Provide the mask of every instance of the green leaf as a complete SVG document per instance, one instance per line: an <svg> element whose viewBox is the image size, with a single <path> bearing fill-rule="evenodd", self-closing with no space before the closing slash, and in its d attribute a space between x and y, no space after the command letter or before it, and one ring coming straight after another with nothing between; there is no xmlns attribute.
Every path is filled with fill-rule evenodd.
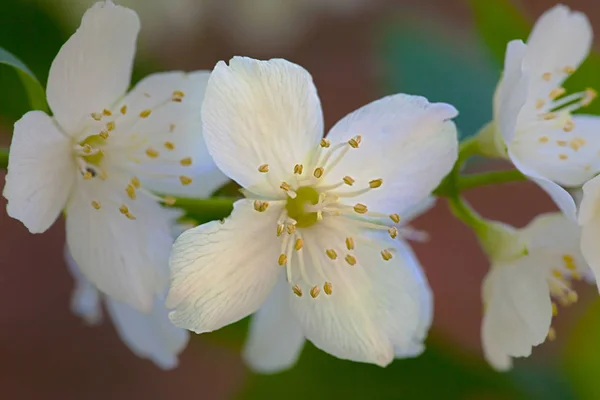
<svg viewBox="0 0 600 400"><path fill-rule="evenodd" d="M9 154L9 149L3 148L4 149L0 149L0 168L4 168L3 169L7 168L8 164Z"/></svg>
<svg viewBox="0 0 600 400"><path fill-rule="evenodd" d="M177 198L174 206L183 209L186 213L186 217L191 218L200 224L215 220L223 219L230 215L233 208L233 204L236 198L215 197L211 198L202 199L184 198Z"/></svg>
<svg viewBox="0 0 600 400"><path fill-rule="evenodd" d="M14 68L26 91L29 101L32 110L37 110L48 111L48 107L46 102L46 98L44 89L33 73L29 69L28 67L12 54L6 50L0 47L0 64L6 65L10 67Z"/></svg>

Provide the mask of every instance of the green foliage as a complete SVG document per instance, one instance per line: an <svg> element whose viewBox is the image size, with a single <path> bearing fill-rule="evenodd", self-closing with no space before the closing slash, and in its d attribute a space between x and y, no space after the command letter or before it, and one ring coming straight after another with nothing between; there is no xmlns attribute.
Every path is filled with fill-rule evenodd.
<svg viewBox="0 0 600 400"><path fill-rule="evenodd" d="M7 51L0 47L0 64L2 64L14 68L26 91L30 106L32 110L38 110L47 111L48 108L46 102L46 98L44 89L29 68L13 55Z"/></svg>

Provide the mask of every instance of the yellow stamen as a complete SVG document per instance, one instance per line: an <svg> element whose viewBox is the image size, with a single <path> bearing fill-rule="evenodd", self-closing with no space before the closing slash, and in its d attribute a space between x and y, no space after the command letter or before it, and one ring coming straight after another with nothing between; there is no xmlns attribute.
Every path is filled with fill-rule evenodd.
<svg viewBox="0 0 600 400"><path fill-rule="evenodd" d="M323 175L324 171L324 168L320 167L317 167L314 171L313 173L314 177L319 178Z"/></svg>
<svg viewBox="0 0 600 400"><path fill-rule="evenodd" d="M269 171L269 165L267 164L263 164L258 167L258 171L262 173L265 173Z"/></svg>
<svg viewBox="0 0 600 400"><path fill-rule="evenodd" d="M301 175L303 171L303 165L301 164L296 164L294 167L294 174L296 174Z"/></svg>
<svg viewBox="0 0 600 400"><path fill-rule="evenodd" d="M546 80L544 81L548 81L552 78L552 74L549 72L547 72L542 74L542 79Z"/></svg>
<svg viewBox="0 0 600 400"><path fill-rule="evenodd" d="M348 141L348 144L353 148L358 148L361 142L362 138L360 135L358 135Z"/></svg>
<svg viewBox="0 0 600 400"><path fill-rule="evenodd" d="M355 265L357 261L355 257L349 254L344 258L349 265L353 266Z"/></svg>
<svg viewBox="0 0 600 400"><path fill-rule="evenodd" d="M332 293L332 283L330 282L325 282L324 286L323 287L324 292L328 295L331 295Z"/></svg>
<svg viewBox="0 0 600 400"><path fill-rule="evenodd" d="M310 294L312 298L316 298L320 293L320 288L318 286L314 286L310 291Z"/></svg>
<svg viewBox="0 0 600 400"><path fill-rule="evenodd" d="M542 136L539 138L539 142L542 143L547 143L549 140L550 139L546 136Z"/></svg>
<svg viewBox="0 0 600 400"><path fill-rule="evenodd" d="M390 219L395 223L399 223L401 218L398 214L394 213L394 214L389 215Z"/></svg>
<svg viewBox="0 0 600 400"><path fill-rule="evenodd" d="M398 235L398 229L395 227L390 227L388 230L388 232L391 238L393 239L397 237Z"/></svg>
<svg viewBox="0 0 600 400"><path fill-rule="evenodd" d="M382 258L386 261L390 260L392 257L392 255L390 251L386 249L385 249L381 251Z"/></svg>
<svg viewBox="0 0 600 400"><path fill-rule="evenodd" d="M144 110L138 115L142 118L146 118L149 117L152 112L152 110L148 109Z"/></svg>
<svg viewBox="0 0 600 400"><path fill-rule="evenodd" d="M182 185L188 185L192 183L192 178L185 176L180 176L179 178Z"/></svg>
<svg viewBox="0 0 600 400"><path fill-rule="evenodd" d="M131 180L131 184L136 188L140 188L141 184L139 178L135 177L134 176Z"/></svg>
<svg viewBox="0 0 600 400"><path fill-rule="evenodd" d="M285 229L285 225L281 224L278 224L277 227L277 236L281 236L283 233Z"/></svg>
<svg viewBox="0 0 600 400"><path fill-rule="evenodd" d="M355 243L353 238L349 237L347 237L345 241L347 249L350 250L354 250L355 248Z"/></svg>
<svg viewBox="0 0 600 400"><path fill-rule="evenodd" d="M303 248L304 243L302 239L300 238L299 237L296 241L295 246L295 250L299 251L300 250Z"/></svg>
<svg viewBox="0 0 600 400"><path fill-rule="evenodd" d="M337 258L337 253L332 249L326 249L325 254L332 260L336 260Z"/></svg>
<svg viewBox="0 0 600 400"><path fill-rule="evenodd" d="M148 148L146 151L146 155L151 158L155 158L159 157L159 152L156 150L152 148Z"/></svg>
<svg viewBox="0 0 600 400"><path fill-rule="evenodd" d="M329 148L330 146L330 141L328 139L322 138L320 142L320 146L324 148Z"/></svg>
<svg viewBox="0 0 600 400"><path fill-rule="evenodd" d="M106 124L106 127L109 132L114 130L116 127L116 125L114 121L111 121Z"/></svg>
<svg viewBox="0 0 600 400"><path fill-rule="evenodd" d="M135 188L132 184L128 184L126 188L126 191L130 199L135 200L137 196L136 195Z"/></svg>
<svg viewBox="0 0 600 400"><path fill-rule="evenodd" d="M302 297L303 293L301 289L298 285L296 285L292 287L292 289L293 293L299 297Z"/></svg>
<svg viewBox="0 0 600 400"><path fill-rule="evenodd" d="M542 99L537 99L536 102L536 109L541 109L545 105L545 101Z"/></svg>
<svg viewBox="0 0 600 400"><path fill-rule="evenodd" d="M96 209L97 210L99 210L101 207L100 203L96 201L92 201L91 203L92 207Z"/></svg>
<svg viewBox="0 0 600 400"><path fill-rule="evenodd" d="M127 105L123 105L120 110L121 114L124 115L127 113Z"/></svg>
<svg viewBox="0 0 600 400"><path fill-rule="evenodd" d="M575 72L577 70L572 66L565 66L562 71L567 74L571 74Z"/></svg>
<svg viewBox="0 0 600 400"><path fill-rule="evenodd" d="M370 188L379 188L382 184L383 180L381 179L374 179L376 180L371 180L369 183Z"/></svg>
<svg viewBox="0 0 600 400"><path fill-rule="evenodd" d="M278 263L281 267L282 266L287 263L287 256L284 254L280 254L279 258L278 259Z"/></svg>
<svg viewBox="0 0 600 400"><path fill-rule="evenodd" d="M108 140L109 135L108 131L104 130L102 131L98 134L101 138L106 140L107 138Z"/></svg>
<svg viewBox="0 0 600 400"><path fill-rule="evenodd" d="M355 180L351 177L349 176L345 176L343 179L344 183L350 186L352 186L355 182Z"/></svg>
<svg viewBox="0 0 600 400"><path fill-rule="evenodd" d="M564 160L568 159L568 156L565 154L560 154L559 157L559 159Z"/></svg>
<svg viewBox="0 0 600 400"><path fill-rule="evenodd" d="M168 150L174 150L175 146L172 142L168 141L167 140L164 144L164 147Z"/></svg>
<svg viewBox="0 0 600 400"><path fill-rule="evenodd" d="M368 212L368 210L367 206L361 203L357 203L354 207L354 211L359 214L364 214Z"/></svg>
<svg viewBox="0 0 600 400"><path fill-rule="evenodd" d="M564 123L563 130L563 131L568 132L574 131L573 130L575 125L573 120L568 120Z"/></svg>
<svg viewBox="0 0 600 400"><path fill-rule="evenodd" d="M180 160L180 164L183 166L188 166L192 165L192 159L191 157L187 157Z"/></svg>
<svg viewBox="0 0 600 400"><path fill-rule="evenodd" d="M566 90L565 89L561 87L557 87L550 91L549 96L550 99L554 100L559 97L565 94L566 92Z"/></svg>
<svg viewBox="0 0 600 400"><path fill-rule="evenodd" d="M291 188L289 184L285 182L282 182L280 186L281 189L285 191L289 191Z"/></svg>
<svg viewBox="0 0 600 400"><path fill-rule="evenodd" d="M102 118L102 114L98 113L92 113L90 114L93 119L97 121L100 121Z"/></svg>

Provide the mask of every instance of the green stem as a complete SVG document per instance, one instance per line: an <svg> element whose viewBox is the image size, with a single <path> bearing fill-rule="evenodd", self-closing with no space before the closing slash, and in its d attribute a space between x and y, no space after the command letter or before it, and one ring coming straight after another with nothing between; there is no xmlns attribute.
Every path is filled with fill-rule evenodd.
<svg viewBox="0 0 600 400"><path fill-rule="evenodd" d="M507 170L503 171L494 171L474 174L470 174L459 176L456 182L458 191L460 192L485 185L495 184L499 184L518 181L522 181L527 179L527 177L517 170Z"/></svg>
<svg viewBox="0 0 600 400"><path fill-rule="evenodd" d="M456 217L474 230L479 237L486 234L488 222L485 220L458 196L452 196L448 198L451 211Z"/></svg>
<svg viewBox="0 0 600 400"><path fill-rule="evenodd" d="M9 149L5 148L0 148L0 168L4 168L3 169L7 168L8 164L9 154Z"/></svg>

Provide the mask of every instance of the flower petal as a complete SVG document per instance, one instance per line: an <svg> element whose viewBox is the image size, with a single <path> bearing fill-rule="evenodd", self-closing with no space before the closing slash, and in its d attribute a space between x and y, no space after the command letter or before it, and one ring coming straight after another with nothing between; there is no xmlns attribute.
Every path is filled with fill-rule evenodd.
<svg viewBox="0 0 600 400"><path fill-rule="evenodd" d="M100 299L100 295L98 291L82 274L72 257L66 245L64 246L64 256L68 269L75 281L75 287L71 299L71 309L74 314L84 319L89 324L98 324L102 319L102 313Z"/></svg>
<svg viewBox="0 0 600 400"><path fill-rule="evenodd" d="M33 111L24 115L15 125L11 146L6 183L3 194L8 201L7 212L11 217L18 219L28 228L31 233L41 233L50 227L58 217L60 212L65 206L73 184L77 169L72 156L72 146L69 140L57 127L49 116L39 111Z"/></svg>
<svg viewBox="0 0 600 400"><path fill-rule="evenodd" d="M450 105L442 103L430 103L422 97L399 94L380 99L361 108L342 119L333 127L327 137L333 143L345 142L357 135L363 135L359 148L349 150L339 163L330 170L325 165L326 181L331 184L341 182L346 175L356 180L355 187L360 188L368 187L370 180L383 179L383 185L362 195L352 198L352 202L361 202L378 211L389 213L403 211L410 208L427 197L451 169L457 157L457 134L455 124L449 120L457 115L455 108Z"/></svg>
<svg viewBox="0 0 600 400"><path fill-rule="evenodd" d="M174 223L172 210L162 209L154 200L140 194L135 201L129 199L124 191L110 186L109 180L104 181L96 179L85 181L81 179L67 209L66 234L70 251L82 272L98 289L117 300L124 302L142 311L150 311L153 306L155 294L162 294L168 285L168 258L173 238L172 231ZM129 213L136 219L129 219L118 210L124 205L128 206ZM91 202L97 202L100 208L95 210Z"/></svg>
<svg viewBox="0 0 600 400"><path fill-rule="evenodd" d="M600 176L597 176L586 183L583 187L583 197L580 208L579 219L579 223L582 227L581 236L581 250L585 259L589 265L592 271L598 286L600 292L600 281L598 278L600 275L600 248L598 245L598 239L600 232Z"/></svg>
<svg viewBox="0 0 600 400"><path fill-rule="evenodd" d="M167 307L175 310L169 315L175 325L200 333L212 331L239 320L256 311L266 299L274 284L280 269L277 264L280 249L276 235L277 220L282 208L272 204L266 211L260 213L254 210L252 202L248 200L241 200L235 203L233 214L223 222L214 221L186 231L177 240L173 246L170 262L171 274L171 285L167 300Z"/></svg>
<svg viewBox="0 0 600 400"><path fill-rule="evenodd" d="M492 366L499 370L508 370L512 364L510 357L525 357L530 355L532 347L544 342L551 324L552 310L548 286L546 280L546 271L534 257L525 256L510 264L494 265L486 277L483 284L483 293L485 310L482 329L482 339L485 357Z"/></svg>
<svg viewBox="0 0 600 400"><path fill-rule="evenodd" d="M289 286L282 275L262 307L256 313L252 318L248 338L244 348L243 357L247 365L257 373L275 373L289 368L295 364L301 352L305 340L301 327L291 311L288 301Z"/></svg>
<svg viewBox="0 0 600 400"><path fill-rule="evenodd" d="M524 135L520 135L509 147L514 156L526 163L529 167L537 171L546 178L564 186L572 187L579 186L600 172L600 159L597 154L600 146L600 117L589 115L577 115L572 118L574 129L566 133L561 126L548 126L544 124L539 124Z"/></svg>
<svg viewBox="0 0 600 400"><path fill-rule="evenodd" d="M122 341L129 347L131 351L139 357L150 359L159 367L163 369L171 369L176 367L178 363L177 355L185 348L189 338L188 332L173 325L168 318L168 311L165 307L162 296L156 296L152 310L147 315L123 303L107 297L106 302L108 312Z"/></svg>
<svg viewBox="0 0 600 400"><path fill-rule="evenodd" d="M125 92L129 85L135 49L135 44L140 25L137 15L134 11L114 4L110 1L98 2L85 13L79 28L62 47L53 62L50 69L47 88L47 99L56 119L61 127L70 135L76 135L83 127L86 120L90 121L90 113L102 113L103 109L111 107Z"/></svg>
<svg viewBox="0 0 600 400"><path fill-rule="evenodd" d="M509 155L510 159L517 169L538 185L547 193L566 216L575 221L576 219L576 204L569 192L556 183L547 178L532 168L527 165L509 150Z"/></svg>
<svg viewBox="0 0 600 400"><path fill-rule="evenodd" d="M306 163L312 149L316 149L323 132L323 120L320 102L310 74L300 66L281 59L261 61L235 56L228 65L223 62L217 64L210 78L202 111L204 133L208 148L217 165L224 173L244 187L263 193L281 192L278 188L279 184L293 175L295 163ZM259 165L268 164L269 172L265 174L258 171Z"/></svg>
<svg viewBox="0 0 600 400"><path fill-rule="evenodd" d="M388 248L395 255L390 261L383 261L381 254L356 236L356 251L352 252L357 261L353 266L346 264L344 253L345 237L337 230L304 235L305 247L309 252L312 272L318 263L332 286L332 295L324 293L315 298L307 293L301 297L290 294L291 308L300 321L306 338L319 348L339 358L385 366L391 362L395 355L406 357L415 356L423 350L422 340L431 322L431 293L413 257L406 257L408 253L395 242L381 239L374 239L373 243L383 249ZM303 284L307 292L311 285L320 283L322 277L314 272L307 278L313 281ZM339 255L334 261L325 256L325 249L335 249Z"/></svg>

